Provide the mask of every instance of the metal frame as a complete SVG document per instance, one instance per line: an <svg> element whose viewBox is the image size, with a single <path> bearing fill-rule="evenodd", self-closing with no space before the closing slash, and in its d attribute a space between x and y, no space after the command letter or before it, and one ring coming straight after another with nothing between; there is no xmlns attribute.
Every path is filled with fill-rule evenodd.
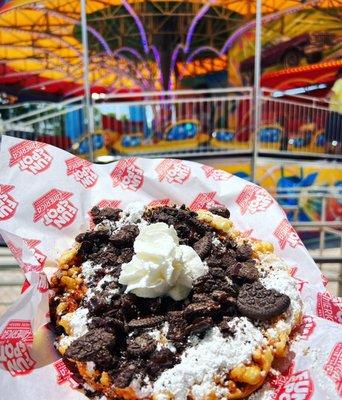
<svg viewBox="0 0 342 400"><path fill-rule="evenodd" d="M89 61L88 38L87 22L86 5L86 0L81 0L81 18L82 34L83 56L83 72L84 94L87 132L89 136L88 145L89 143L89 155L90 161L93 161L93 144L92 135L94 132L94 117L92 103L91 92L89 78Z"/></svg>
<svg viewBox="0 0 342 400"><path fill-rule="evenodd" d="M252 180L255 181L256 179L257 165L258 143L258 134L260 126L261 110L261 105L260 101L261 91L260 83L261 75L261 61L262 19L262 0L256 0L256 10L255 43L254 71L254 127L253 150L252 175Z"/></svg>

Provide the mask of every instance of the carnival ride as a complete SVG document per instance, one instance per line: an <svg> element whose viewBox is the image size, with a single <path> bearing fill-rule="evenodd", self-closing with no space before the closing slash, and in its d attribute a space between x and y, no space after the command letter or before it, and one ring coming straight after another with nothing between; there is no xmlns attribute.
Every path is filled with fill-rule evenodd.
<svg viewBox="0 0 342 400"><path fill-rule="evenodd" d="M253 130L253 110L251 98L224 100L203 94L204 98L184 99L179 103L160 108L144 104L139 108L142 115L140 122L130 116L136 108L135 103L142 99L139 94L156 90L186 87L186 78L193 76L192 84L200 88L196 79L225 70L227 74L226 83L240 84L244 74L252 77L253 68L251 56L254 52L255 7L253 1L239 2L235 0L187 1L170 0L166 1L90 0L87 4L87 30L89 38L89 82L101 123L97 125L97 138L94 143L96 154L113 153L117 154L161 152L194 149L240 149L249 147ZM0 63L0 88L19 100L36 98L54 101L73 97L83 93L82 45L79 1L72 0L67 3L57 0L38 2L15 0L5 2L0 9L0 56L4 61ZM309 62L337 55L341 46L333 41L341 32L339 0L292 0L284 2L277 0L264 0L262 4L264 31L261 39L265 49L261 54L261 66L269 71L264 74L261 83L267 82L266 86L274 88L279 76L301 76L301 67L306 75L328 67L331 81L340 62L332 61L293 68L273 72L274 68L303 64L302 55ZM324 152L324 111L317 120L310 109L304 116L299 108L289 116L285 103L281 106L272 99L264 98L259 131L261 147L264 143L267 149L290 150L306 149L315 152ZM136 92L136 99L120 97L119 104L129 103L128 117L106 126L106 114L102 112L101 102L117 102L116 93ZM83 130L78 128L79 136L69 133L69 126L60 133L68 133L69 141L80 147ZM291 79L280 79L293 89L298 84ZM43 139L49 134L43 124L38 135ZM82 110L75 110L74 114L78 113L83 116ZM327 65L334 65L334 73ZM112 138L108 146L107 134ZM324 32L319 21L324 21ZM285 94L282 99L292 100ZM57 130L52 123L51 130Z"/></svg>
<svg viewBox="0 0 342 400"><path fill-rule="evenodd" d="M30 103L24 120L12 106L0 108L0 115L9 114L5 132L26 138L41 140L73 151L83 157L88 157L92 146L95 158L133 154L178 154L202 153L205 157L226 152L245 151L252 155L252 137L255 130L253 117L254 101L251 89L241 90L243 65L251 77L254 68L250 58L254 53L255 1L219 0L200 1L161 0L157 1L127 0L88 0L86 9L89 44L89 81L95 110L96 130L91 135L91 147L83 123L85 112L80 97L83 93L84 75L82 55L80 0L58 0L40 1L14 0L0 3L0 91L18 101L36 100L60 102L53 109L45 103L41 111ZM265 49L261 85L272 90L263 91L260 99L261 121L258 131L258 150L276 157L286 152L315 155L325 154L324 129L328 108L324 100L311 102L297 94L309 91L317 97L324 96L334 81L341 66L341 40L332 40L341 34L341 0L264 0L262 4L263 26L262 44ZM279 179L278 189L290 190L309 188L306 178L314 175L295 172ZM159 90L197 88L201 85L204 90L190 91L183 96ZM303 213L315 220L320 206L313 202ZM235 88L222 92L209 90L219 74L217 88L228 85ZM110 108L121 107L127 110L126 115L111 116ZM282 62L276 63L267 55L267 49ZM334 203L328 210L341 210ZM157 90L157 95L145 95Z"/></svg>
<svg viewBox="0 0 342 400"><path fill-rule="evenodd" d="M182 75L178 67L180 62L187 64L198 61L225 57L231 49L247 35L253 34L255 6L253 1L240 2L235 0L187 1L151 1L105 0L101 2L90 0L87 4L87 26L90 47L89 68L89 78L92 92L105 93L136 89L144 91L158 89L169 89L177 86ZM0 84L20 96L37 95L37 91L45 94L47 99L54 100L72 96L82 93L83 71L81 59L82 51L80 32L80 5L78 0L71 0L67 3L61 0L54 0L37 2L26 0L5 1L0 9L0 58L6 61L0 64ZM330 15L329 10L337 10L339 0L309 0L303 3L299 0L265 0L263 4L263 21L267 26L274 25L296 11L300 13L313 9L323 13L326 19L336 20L338 15Z"/></svg>

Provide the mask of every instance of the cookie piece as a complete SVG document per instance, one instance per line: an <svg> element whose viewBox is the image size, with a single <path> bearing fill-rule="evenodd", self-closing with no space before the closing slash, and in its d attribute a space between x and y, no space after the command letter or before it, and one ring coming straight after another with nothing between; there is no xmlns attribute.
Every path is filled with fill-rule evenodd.
<svg viewBox="0 0 342 400"><path fill-rule="evenodd" d="M165 318L162 316L150 316L152 317L148 317L139 319L135 319L131 320L128 324L128 328L132 330L135 329L139 329L155 327L156 326L163 322Z"/></svg>
<svg viewBox="0 0 342 400"><path fill-rule="evenodd" d="M230 212L226 207L222 206L216 206L218 207L213 207L209 208L209 211L213 214L215 214L227 219L230 218Z"/></svg>
<svg viewBox="0 0 342 400"><path fill-rule="evenodd" d="M104 314L100 317L93 317L90 322L89 327L94 329L97 328L102 328L104 329L108 332L112 332L116 334L116 335L120 335L124 333L125 332L125 328L124 324L121 320L108 316Z"/></svg>
<svg viewBox="0 0 342 400"><path fill-rule="evenodd" d="M236 264L232 265L227 268L227 272L228 276L232 278L233 280L237 280L238 283L251 283L258 280L259 276L258 270L257 269L252 261L250 261L245 263L237 262Z"/></svg>
<svg viewBox="0 0 342 400"><path fill-rule="evenodd" d="M127 225L121 228L121 230L110 237L109 240L114 245L119 247L122 246L127 247L133 245L134 239L138 236L139 232L139 228L135 225Z"/></svg>
<svg viewBox="0 0 342 400"><path fill-rule="evenodd" d="M231 318L226 316L225 315L222 320L220 324L219 323L219 328L223 336L224 337L233 336L235 332L233 328L229 325L229 323L231 320Z"/></svg>
<svg viewBox="0 0 342 400"><path fill-rule="evenodd" d="M237 306L238 310L242 315L254 320L268 320L281 314L287 310L290 305L290 298L286 295L280 293L273 289L267 289L259 282L253 282L255 283L243 285L239 292L237 300Z"/></svg>
<svg viewBox="0 0 342 400"><path fill-rule="evenodd" d="M200 317L196 319L192 322L192 323L188 325L185 331L186 336L187 335L194 334L198 334L204 332L213 326L213 319L210 317Z"/></svg>
<svg viewBox="0 0 342 400"><path fill-rule="evenodd" d="M172 367L179 362L180 357L169 349L164 347L160 348L162 349L156 351L151 355L149 360L147 363L147 371L150 376L153 379L157 378L164 370Z"/></svg>
<svg viewBox="0 0 342 400"><path fill-rule="evenodd" d="M107 365L113 363L115 359L113 351L116 341L116 336L112 333L107 332L104 328L98 328L89 331L89 332L72 342L65 353L66 357L77 361L88 362L92 361L101 365Z"/></svg>
<svg viewBox="0 0 342 400"><path fill-rule="evenodd" d="M212 245L212 236L209 232L209 234L207 234L199 240L193 245L193 247L196 252L202 260L209 255Z"/></svg>
<svg viewBox="0 0 342 400"><path fill-rule="evenodd" d="M201 302L189 304L184 310L184 315L187 320L192 320L198 317L210 315L209 316L215 315L214 314L219 311L221 307L220 306L219 304L211 300L210 300L206 302Z"/></svg>
<svg viewBox="0 0 342 400"><path fill-rule="evenodd" d="M238 261L246 261L252 258L253 254L253 250L250 244L246 243L244 243L236 248L236 257Z"/></svg>
<svg viewBox="0 0 342 400"><path fill-rule="evenodd" d="M123 360L115 370L111 371L112 373L110 374L114 384L116 388L124 388L128 386L133 378L135 374L139 373L139 367L136 362Z"/></svg>
<svg viewBox="0 0 342 400"><path fill-rule="evenodd" d="M120 209L116 209L108 207L107 207L100 209L96 206L91 209L90 213L94 223L98 224L104 220L107 220L116 221L120 219L120 213L123 211Z"/></svg>
<svg viewBox="0 0 342 400"><path fill-rule="evenodd" d="M167 314L167 318L169 323L169 328L166 336L170 340L174 342L179 342L183 339L184 339L186 335L186 331L188 324L184 317L183 312L179 311L173 311L175 312L170 312Z"/></svg>
<svg viewBox="0 0 342 400"><path fill-rule="evenodd" d="M130 338L127 342L127 350L128 354L134 357L145 356L154 352L156 348L156 342L149 334L145 333L141 335L133 338Z"/></svg>

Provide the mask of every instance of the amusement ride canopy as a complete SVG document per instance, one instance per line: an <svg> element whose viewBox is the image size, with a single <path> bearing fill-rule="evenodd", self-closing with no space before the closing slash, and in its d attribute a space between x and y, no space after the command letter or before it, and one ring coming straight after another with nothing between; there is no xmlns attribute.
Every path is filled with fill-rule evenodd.
<svg viewBox="0 0 342 400"><path fill-rule="evenodd" d="M179 73L177 66L178 61L184 64L199 60L217 57L224 58L232 45L244 32L254 29L255 1L227 0L154 1L128 0L88 0L86 5L89 48L89 79L92 92L108 93L126 90L156 90L172 88ZM59 99L80 94L83 89L83 74L80 5L80 0L50 0L37 2L18 0L0 1L0 89L14 95L21 95L39 92L52 99ZM318 8L339 15L342 0L309 0L305 2L301 0L263 0L262 5L263 19L264 23L281 18L284 14L310 7Z"/></svg>

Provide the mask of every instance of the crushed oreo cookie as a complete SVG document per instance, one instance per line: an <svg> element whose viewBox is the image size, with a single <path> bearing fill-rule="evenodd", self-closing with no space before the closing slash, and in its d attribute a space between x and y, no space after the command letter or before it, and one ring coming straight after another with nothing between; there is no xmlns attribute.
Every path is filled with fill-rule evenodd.
<svg viewBox="0 0 342 400"><path fill-rule="evenodd" d="M212 243L212 235L209 233L204 236L196 242L194 243L193 247L201 259L205 259L206 256L209 255L211 249Z"/></svg>
<svg viewBox="0 0 342 400"><path fill-rule="evenodd" d="M290 305L290 299L287 295L279 293L275 290L266 288L259 282L253 282L255 283L243 285L239 292L237 300L237 306L238 310L242 315L254 320L268 320L280 315L286 311Z"/></svg>
<svg viewBox="0 0 342 400"><path fill-rule="evenodd" d="M258 270L255 266L253 261L252 261L244 263L238 261L235 265L231 265L227 268L227 272L228 276L234 280L235 280L240 283L251 283L258 280L259 276Z"/></svg>
<svg viewBox="0 0 342 400"><path fill-rule="evenodd" d="M91 361L95 363L98 370L108 372L115 387L120 388L128 387L134 377L147 375L153 381L166 369L171 368L179 361L191 335L204 336L210 328L217 326L225 338L234 335L234 330L229 322L234 316L245 316L253 320L266 320L282 314L290 306L290 300L287 296L265 288L259 281L259 274L253 256L253 250L248 243L237 244L231 237L217 234L214 228L197 219L197 214L185 207L163 206L145 210L142 218L147 224L162 222L175 227L180 243L193 247L201 259L208 267L208 273L195 281L187 299L178 302L168 297L142 298L130 293L125 293L126 287L117 284L122 264L130 262L134 254L134 241L140 231L136 223L127 223L112 232L103 221L118 221L123 213L118 209L105 208L101 210L94 206L91 212L94 224L100 224L101 228L78 235L76 239L80 244L76 260L80 264L86 261L90 261L99 268L87 282L88 288L94 289L91 296L75 300L74 309L80 304L89 311L88 333L77 339L71 344L65 353L65 357L77 361L86 362ZM161 346L153 334L156 330L159 334L162 330L167 340L171 341L172 349ZM225 218L230 218L229 210L221 206L211 208L210 212ZM66 333L60 329L59 335Z"/></svg>
<svg viewBox="0 0 342 400"><path fill-rule="evenodd" d="M154 316L150 317L131 320L127 325L129 329L133 330L134 329L138 329L149 328L157 326L164 321L164 317L160 316Z"/></svg>
<svg viewBox="0 0 342 400"><path fill-rule="evenodd" d="M107 332L104 328L98 328L89 331L89 332L72 342L65 353L66 357L74 360L86 362L91 361L107 367L112 364L116 364L116 358L112 355L116 341L116 336L112 333Z"/></svg>
<svg viewBox="0 0 342 400"><path fill-rule="evenodd" d="M222 206L218 206L216 207L212 207L208 210L213 214L215 214L228 219L230 218L230 212L226 207Z"/></svg>
<svg viewBox="0 0 342 400"><path fill-rule="evenodd" d="M132 246L135 239L138 236L139 232L139 228L135 225L130 224L132 225L127 225L123 227L116 233L112 235L109 239L110 242L115 246L121 247L125 247Z"/></svg>
<svg viewBox="0 0 342 400"><path fill-rule="evenodd" d="M148 356L146 355L153 353L156 348L156 343L154 339L149 335L146 333L144 333L140 335L139 336L128 339L127 344L127 353L131 356L139 357L144 356Z"/></svg>
<svg viewBox="0 0 342 400"><path fill-rule="evenodd" d="M119 220L120 217L120 213L123 211L120 209L114 209L109 207L103 208L101 209L96 206L91 209L90 214L91 212L92 219L95 224L98 224L105 220L115 221Z"/></svg>

